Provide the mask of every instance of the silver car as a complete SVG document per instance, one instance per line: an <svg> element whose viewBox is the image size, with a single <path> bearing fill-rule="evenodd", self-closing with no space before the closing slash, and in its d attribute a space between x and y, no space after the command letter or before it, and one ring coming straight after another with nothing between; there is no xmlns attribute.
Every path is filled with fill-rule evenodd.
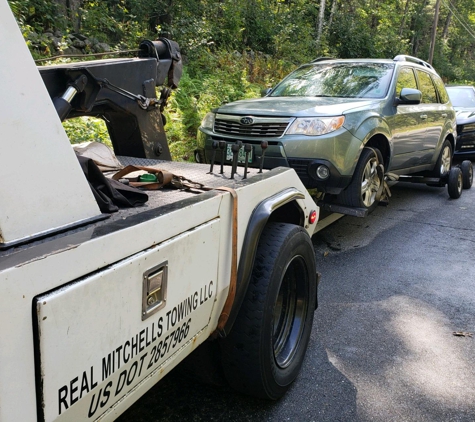
<svg viewBox="0 0 475 422"><path fill-rule="evenodd" d="M221 157L213 149L219 141L226 141L225 162L229 163L232 158L231 148L233 143L249 144L247 155L242 148L238 158L243 163L246 158L249 166L272 168L279 166L289 166L294 168L306 186L334 196L343 205L370 208L375 205L376 194L382 181L380 166L384 166L384 171L399 174L423 174L440 177L449 171L456 138L456 126L455 113L442 81L430 64L409 56L397 56L393 60L377 59L318 59L295 70L262 98L239 101L223 105L206 115L198 132L199 148L196 152L197 160L208 162L214 157L217 162Z"/></svg>

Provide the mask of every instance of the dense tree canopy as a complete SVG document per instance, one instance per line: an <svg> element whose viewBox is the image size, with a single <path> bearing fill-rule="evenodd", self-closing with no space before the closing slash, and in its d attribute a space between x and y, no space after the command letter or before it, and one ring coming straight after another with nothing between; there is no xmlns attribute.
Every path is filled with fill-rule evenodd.
<svg viewBox="0 0 475 422"><path fill-rule="evenodd" d="M160 32L170 33L180 44L186 55L203 54L202 49L212 52L222 50L251 51L260 52L296 64L318 56L353 57L392 57L398 54L408 54L428 59L436 0L146 0L58 0L51 2L36 0L20 0L9 2L23 26L36 32L49 29L80 31L92 34L111 42L127 41L133 42L135 38ZM475 41L475 2L471 0L441 0L436 35L434 65L447 80L475 80L473 53Z"/></svg>
<svg viewBox="0 0 475 422"><path fill-rule="evenodd" d="M9 1L35 57L59 54L40 36L46 32L62 34L65 43L56 43L55 48L60 50L68 44L67 34L80 33L113 45L118 49L137 46L140 39L166 35L178 41L187 64L180 88L173 98L171 121L175 124L168 129L176 142L193 142L195 132L200 120L207 111L223 102L256 95L264 85L271 86L285 74L296 66L320 56L347 58L358 57L391 58L399 54L408 54L428 61L436 2L440 5L435 35L433 64L445 82L473 83L475 79L475 0L57 0L53 1L31 0Z"/></svg>

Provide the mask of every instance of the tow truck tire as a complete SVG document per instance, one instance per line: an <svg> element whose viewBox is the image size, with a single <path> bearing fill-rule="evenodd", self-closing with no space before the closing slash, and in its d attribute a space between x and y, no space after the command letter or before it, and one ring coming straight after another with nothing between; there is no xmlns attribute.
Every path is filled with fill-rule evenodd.
<svg viewBox="0 0 475 422"><path fill-rule="evenodd" d="M462 193L463 185L462 170L458 167L454 167L450 169L448 180L448 185L447 183L449 198L455 199L459 198Z"/></svg>
<svg viewBox="0 0 475 422"><path fill-rule="evenodd" d="M463 189L469 189L472 187L473 181L473 169L472 162L469 160L465 160L461 163L460 167L462 172L463 185Z"/></svg>
<svg viewBox="0 0 475 422"><path fill-rule="evenodd" d="M352 180L346 189L341 192L338 199L341 204L352 207L365 208L371 211L378 205L378 200L377 196L380 186L383 182L380 177L376 167L382 164L382 156L379 150L371 148L364 148L356 165Z"/></svg>
<svg viewBox="0 0 475 422"><path fill-rule="evenodd" d="M297 376L303 363L311 332L316 301L316 278L315 255L312 243L306 231L299 226L282 223L269 223L265 228L260 238L250 282L243 304L230 334L221 341L223 368L229 385L241 393L265 399L276 400L283 396Z"/></svg>

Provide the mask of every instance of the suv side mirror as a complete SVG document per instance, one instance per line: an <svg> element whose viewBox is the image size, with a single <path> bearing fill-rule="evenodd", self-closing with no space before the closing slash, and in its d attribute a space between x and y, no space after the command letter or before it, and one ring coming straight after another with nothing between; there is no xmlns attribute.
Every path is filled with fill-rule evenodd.
<svg viewBox="0 0 475 422"><path fill-rule="evenodd" d="M272 92L272 88L267 88L262 90L261 91L261 97L265 97L266 96Z"/></svg>
<svg viewBox="0 0 475 422"><path fill-rule="evenodd" d="M419 90L411 88L402 88L399 98L396 98L396 105L402 105L400 104L411 105L415 105L420 104L420 103L422 99L422 94Z"/></svg>

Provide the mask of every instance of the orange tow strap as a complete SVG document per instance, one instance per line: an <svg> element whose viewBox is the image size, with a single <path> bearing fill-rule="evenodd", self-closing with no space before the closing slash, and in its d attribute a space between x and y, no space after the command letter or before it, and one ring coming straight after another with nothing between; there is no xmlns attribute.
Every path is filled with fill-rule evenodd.
<svg viewBox="0 0 475 422"><path fill-rule="evenodd" d="M233 201L232 222L232 249L231 274L228 295L221 314L219 318L217 327L215 333L222 331L228 319L235 299L237 283L237 247L238 225L237 212L238 214L238 199L236 191L232 188L223 186L215 188L204 185L159 169L153 167L137 166L129 165L114 175L112 178L117 180L132 172L139 170L143 170L156 175L158 180L157 182L137 182L129 184L139 187L151 189L158 189L170 183L180 189L194 189L206 191L215 190L225 191L230 193Z"/></svg>
<svg viewBox="0 0 475 422"><path fill-rule="evenodd" d="M237 282L237 245L238 223L237 217L238 205L238 199L236 191L234 189L227 187L219 187L215 190L220 190L230 192L233 198L232 233L232 250L231 271L231 275L228 295L217 325L216 331L219 332L223 330L228 319L235 299Z"/></svg>

